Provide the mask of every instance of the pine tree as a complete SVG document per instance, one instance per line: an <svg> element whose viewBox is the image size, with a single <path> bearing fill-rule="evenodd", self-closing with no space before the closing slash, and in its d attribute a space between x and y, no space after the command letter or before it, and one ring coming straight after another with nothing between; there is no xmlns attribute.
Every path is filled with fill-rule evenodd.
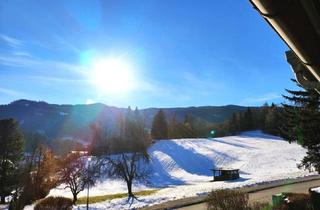
<svg viewBox="0 0 320 210"><path fill-rule="evenodd" d="M320 97L319 93L315 90L301 90L297 91L285 90L292 96L283 96L292 104L283 104L284 110L282 116L282 125L280 128L280 133L282 137L290 142L297 142L307 149L307 154L301 162L300 166L310 170L313 168L320 174L320 110Z"/></svg>
<svg viewBox="0 0 320 210"><path fill-rule="evenodd" d="M161 108L156 115L154 117L152 125L151 134L152 138L155 139L167 139L168 137L168 126L165 114Z"/></svg>
<svg viewBox="0 0 320 210"><path fill-rule="evenodd" d="M268 103L267 102L263 104L259 112L259 116L258 120L257 124L258 122L258 127L263 130L265 130L266 115L267 115L269 108L270 108Z"/></svg>
<svg viewBox="0 0 320 210"><path fill-rule="evenodd" d="M286 96L284 95L282 96L290 102L289 104L282 104L283 106L283 112L281 116L283 123L280 127L281 136L290 142L297 142L301 144L302 144L302 123L301 119L303 114L303 110L304 104L308 103L308 99L309 95L307 91L301 90L302 91L296 91L286 90L286 91L293 96Z"/></svg>
<svg viewBox="0 0 320 210"><path fill-rule="evenodd" d="M280 118L279 116L280 110L275 104L272 104L271 107L268 108L266 113L265 116L265 120L263 130L266 133L274 135L279 135L279 134Z"/></svg>
<svg viewBox="0 0 320 210"><path fill-rule="evenodd" d="M92 155L98 155L96 156L102 155L109 145L108 144L107 139L108 133L106 128L103 128L101 124L97 123L94 123L90 125L91 137L92 138L91 141L90 148L89 148Z"/></svg>
<svg viewBox="0 0 320 210"><path fill-rule="evenodd" d="M19 171L18 167L23 155L23 145L24 141L21 133L18 128L18 123L12 119L5 119L0 121L0 179L0 191L1 203L5 203L5 197L10 195L15 188L16 179L19 178L17 175Z"/></svg>
<svg viewBox="0 0 320 210"><path fill-rule="evenodd" d="M244 114L244 131L252 130L254 126L254 123L253 116L251 108L248 107L245 113Z"/></svg>
<svg viewBox="0 0 320 210"><path fill-rule="evenodd" d="M171 119L168 124L168 136L170 139L174 139L177 138L178 134L177 127L178 127L178 123L176 118L176 114L174 113Z"/></svg>
<svg viewBox="0 0 320 210"><path fill-rule="evenodd" d="M186 114L184 120L184 125L187 135L188 136L184 136L188 138L193 138L197 137L196 124L196 120L192 115Z"/></svg>
<svg viewBox="0 0 320 210"><path fill-rule="evenodd" d="M229 134L234 135L238 133L239 131L239 123L238 118L236 113L233 113L231 118L228 122L228 133L231 133Z"/></svg>
<svg viewBox="0 0 320 210"><path fill-rule="evenodd" d="M114 139L109 140L112 147L113 152L134 151L138 151L145 150L151 143L150 136L147 131L145 121L137 107L134 112L129 107L126 112L124 116L119 118L119 132L112 136Z"/></svg>

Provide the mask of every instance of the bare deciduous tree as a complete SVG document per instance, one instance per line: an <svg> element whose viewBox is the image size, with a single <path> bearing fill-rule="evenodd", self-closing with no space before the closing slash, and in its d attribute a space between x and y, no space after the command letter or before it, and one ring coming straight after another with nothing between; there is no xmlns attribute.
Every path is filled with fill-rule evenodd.
<svg viewBox="0 0 320 210"><path fill-rule="evenodd" d="M66 184L66 188L69 188L73 196L73 202L74 204L77 200L77 196L80 192L84 190L86 182L86 166L85 161L78 156L79 155L73 155L73 154L66 157L66 158L61 161L61 169L59 173L59 179L60 183L62 183Z"/></svg>
<svg viewBox="0 0 320 210"><path fill-rule="evenodd" d="M81 157L80 155L76 154L70 154L63 158L60 163L61 167L61 168L59 172L59 182L65 184L67 189L68 188L69 188L73 196L73 203L74 203L78 200L77 195L82 191L83 191L86 185L93 185L96 177L95 168L94 163L92 166L88 165L89 163L86 157Z"/></svg>
<svg viewBox="0 0 320 210"><path fill-rule="evenodd" d="M138 181L142 182L143 181L147 182L149 177L149 170L147 166L147 164L149 161L149 157L146 153L138 152L135 152L131 153L122 153L115 155L109 156L106 158L108 166L108 171L110 176L117 178L119 178L124 181L125 181L127 185L128 195L129 198L135 198L135 197L132 190L132 185L134 181Z"/></svg>
<svg viewBox="0 0 320 210"><path fill-rule="evenodd" d="M118 178L122 180L127 183L128 197L131 198L135 198L133 193L132 186L134 181L143 181L147 182L149 173L148 165L149 159L147 149L150 144L150 136L145 126L143 118L137 108L134 112L129 108L123 118L121 116L119 119L119 127L118 132L114 133L115 134L105 136L108 144L101 159L103 160L105 164L104 168L107 170L107 174L111 177Z"/></svg>

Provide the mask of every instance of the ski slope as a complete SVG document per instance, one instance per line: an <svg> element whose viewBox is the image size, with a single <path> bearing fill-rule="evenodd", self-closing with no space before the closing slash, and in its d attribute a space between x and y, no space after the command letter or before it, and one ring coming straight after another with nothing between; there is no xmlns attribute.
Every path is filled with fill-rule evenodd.
<svg viewBox="0 0 320 210"><path fill-rule="evenodd" d="M301 160L307 151L295 143L290 144L277 137L264 134L258 131L244 133L238 136L233 136L220 138L163 140L157 142L149 148L149 152L151 159L150 166L152 170L150 184L135 183L134 190L137 191L148 189L162 189L156 193L150 196L139 197L139 200L129 205L126 199L116 199L91 205L91 209L127 209L141 207L155 204L175 199L192 196L208 192L213 189L222 188L232 188L283 179L301 177L313 174L297 168L297 165ZM90 189L90 195L99 195L112 194L122 192L126 192L126 186L123 182L106 178ZM212 182L212 174L210 169L218 167L235 168L240 169L240 179L232 181ZM72 196L67 190L59 188L51 191L50 195ZM85 206L79 206L74 209L85 209ZM79 197L86 195L86 192L82 192Z"/></svg>

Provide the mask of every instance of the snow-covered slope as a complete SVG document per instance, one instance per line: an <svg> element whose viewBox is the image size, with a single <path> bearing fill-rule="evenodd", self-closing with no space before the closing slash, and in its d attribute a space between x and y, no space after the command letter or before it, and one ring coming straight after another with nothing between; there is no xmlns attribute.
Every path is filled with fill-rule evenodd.
<svg viewBox="0 0 320 210"><path fill-rule="evenodd" d="M243 133L242 135L219 138L205 139L191 139L163 140L159 141L152 146L149 151L152 159L150 165L152 169L151 180L151 185L136 184L134 189L138 191L142 189L164 188L154 195L144 197L132 204L131 208L136 207L150 205L174 199L190 196L194 196L200 193L208 192L215 188L232 188L236 187L281 179L293 178L310 175L309 172L298 169L297 166L307 151L297 144L290 144L277 137L263 134L259 131ZM126 185L120 181L107 179L93 187L90 191L90 195L111 194L121 192L126 192ZM209 182L213 179L210 169L218 167L236 168L240 169L240 179L234 181L216 182ZM97 209L124 209L129 208L125 199L114 199L116 200L91 205ZM72 195L63 190L56 189L51 191L51 195ZM86 196L84 192L79 196Z"/></svg>
<svg viewBox="0 0 320 210"><path fill-rule="evenodd" d="M266 135L257 131L245 133L239 136L209 139L191 139L169 140L161 141L155 144L150 150L152 157L152 165L153 169L156 173L153 178L153 183L157 183L161 186L168 184L190 184L205 181L212 179L212 172L208 169L221 167L234 168L240 169L242 180L246 180L250 182L264 181L295 176L301 176L307 173L296 168L297 164L305 154L305 150L296 144L290 144L277 137Z"/></svg>

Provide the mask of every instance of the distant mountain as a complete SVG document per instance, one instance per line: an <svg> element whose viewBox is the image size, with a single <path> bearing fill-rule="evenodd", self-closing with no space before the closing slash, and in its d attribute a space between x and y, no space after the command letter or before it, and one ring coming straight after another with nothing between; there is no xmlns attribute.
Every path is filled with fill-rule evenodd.
<svg viewBox="0 0 320 210"><path fill-rule="evenodd" d="M50 138L70 138L85 141L90 137L89 134L90 124L97 122L110 126L114 125L114 123L118 115L125 112L126 109L109 106L101 103L86 105L64 105L50 104L40 101L41 102L26 100L23 99L15 101L7 105L0 105L0 119L9 118L13 118L19 122L22 129L28 132L39 132L44 134ZM197 107L175 108L163 108L169 120L174 114L177 120L182 121L186 114L213 123L219 123L224 121L230 117L235 112L245 111L246 107L231 105L225 106L207 106ZM140 110L141 112L146 118L147 125L150 126L154 115L155 115L160 108L149 108Z"/></svg>

